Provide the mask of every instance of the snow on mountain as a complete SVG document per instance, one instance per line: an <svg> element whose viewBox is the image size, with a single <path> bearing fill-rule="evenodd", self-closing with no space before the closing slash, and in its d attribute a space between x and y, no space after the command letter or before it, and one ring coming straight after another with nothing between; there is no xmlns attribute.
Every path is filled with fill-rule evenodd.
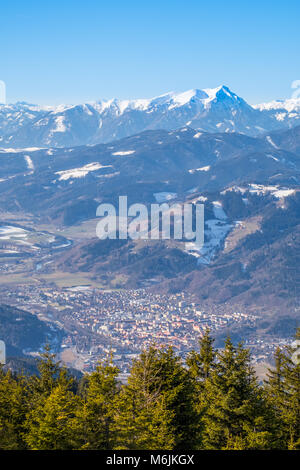
<svg viewBox="0 0 300 470"><path fill-rule="evenodd" d="M255 105L253 107L262 111L265 110L275 110L282 109L292 113L294 111L299 112L300 110L300 98L290 98L292 99L282 100L275 100L267 103L263 103Z"/></svg>
<svg viewBox="0 0 300 470"><path fill-rule="evenodd" d="M67 147L111 142L126 137L148 130L166 130L170 131L188 126L200 132L237 132L252 136L266 134L271 131L294 127L300 123L300 99L293 99L268 103L252 106L225 86L209 89L193 89L180 93L171 92L149 99L121 100L115 99L77 105L39 106L26 103L19 103L8 105L0 105L0 148L50 147Z"/></svg>
<svg viewBox="0 0 300 470"><path fill-rule="evenodd" d="M294 127L300 124L300 98L293 98L285 100L275 100L268 103L263 103L253 106L255 110L256 109L263 113L267 114L275 121L281 123L282 127Z"/></svg>
<svg viewBox="0 0 300 470"><path fill-rule="evenodd" d="M69 170L59 171L55 173L59 175L59 180L64 181L71 179L78 178L82 178L88 174L89 172L93 172L98 170L102 168L107 168L112 166L110 165L102 165L98 162L94 162L92 163L87 164L80 168L76 168Z"/></svg>

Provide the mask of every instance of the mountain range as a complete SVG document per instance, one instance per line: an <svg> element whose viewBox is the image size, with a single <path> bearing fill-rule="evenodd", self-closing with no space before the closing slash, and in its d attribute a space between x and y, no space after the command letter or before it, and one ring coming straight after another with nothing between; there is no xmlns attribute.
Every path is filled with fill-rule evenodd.
<svg viewBox="0 0 300 470"><path fill-rule="evenodd" d="M277 186L291 188L298 187L300 180L299 150L300 146L300 126L286 131L279 131L256 138L236 133L212 133L202 132L186 127L173 131L156 130L148 131L107 144L67 148L35 149L28 149L20 151L0 150L0 209L12 211L28 211L45 219L60 221L66 225L71 225L85 219L95 216L96 207L101 202L117 203L119 194L127 194L129 203L140 202L148 203L155 202L155 194L172 193L182 200L191 195L211 191L221 191L233 185L254 184Z"/></svg>
<svg viewBox="0 0 300 470"><path fill-rule="evenodd" d="M75 105L41 106L20 102L8 105L0 105L0 147L10 149L40 147L70 147L111 142L149 130L174 130L187 126L202 132L221 133L230 133L235 132L255 137L273 131L295 127L300 124L300 99L291 99L252 106L224 85L213 89L194 89L179 93L172 92L150 99L122 100L115 99Z"/></svg>
<svg viewBox="0 0 300 470"><path fill-rule="evenodd" d="M0 256L31 276L53 275L58 273L79 274L108 288L148 288L165 292L185 291L194 294L207 308L238 309L260 312L267 328L271 328L274 316L283 314L294 320L299 313L300 141L299 103L295 99L252 107L224 86L213 90L194 90L181 94L168 94L152 100L117 101L70 107L42 108L21 103L0 108L0 126L3 135L0 148ZM96 238L96 208L101 202L117 205L119 195L128 195L128 204L137 203L172 202L180 204L200 201L205 203L205 245L199 253L183 241L100 240Z"/></svg>

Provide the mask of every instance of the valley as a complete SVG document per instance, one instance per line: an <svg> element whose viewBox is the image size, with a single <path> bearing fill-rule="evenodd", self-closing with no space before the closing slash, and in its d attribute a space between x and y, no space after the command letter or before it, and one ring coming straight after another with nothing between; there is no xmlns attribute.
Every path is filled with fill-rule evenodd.
<svg viewBox="0 0 300 470"><path fill-rule="evenodd" d="M255 364L268 363L277 344L284 344L292 335L299 321L300 159L300 127L256 135L249 135L232 132L209 132L185 126L172 130L146 130L110 143L93 144L63 148L2 148L0 155L0 282L1 304L26 311L45 327L48 333L39 339L31 351L19 348L19 354L35 355L47 340L69 366L83 370L92 370L98 358L113 349L122 372L126 375L131 360L143 346L153 341L165 344L174 343L182 358L194 347L206 328L210 327L218 345L230 333L236 342L242 339L252 348ZM200 249L186 239L154 240L109 239L99 240L96 235L96 209L100 203L109 203L117 207L119 195L126 195L129 204L142 203L150 210L153 203L182 206L186 203L200 203L204 205L204 246ZM51 336L52 328L60 333Z"/></svg>

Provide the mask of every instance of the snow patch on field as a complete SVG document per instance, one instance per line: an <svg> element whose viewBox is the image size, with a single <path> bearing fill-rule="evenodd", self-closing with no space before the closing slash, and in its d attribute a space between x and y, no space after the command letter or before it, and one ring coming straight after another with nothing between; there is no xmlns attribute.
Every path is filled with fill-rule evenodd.
<svg viewBox="0 0 300 470"><path fill-rule="evenodd" d="M101 163L93 162L95 163L90 163L80 168L76 168L67 170L59 171L54 174L59 174L59 180L64 181L75 178L81 178L85 176L90 172L96 171L103 168L113 167L110 165L105 166L100 164Z"/></svg>
<svg viewBox="0 0 300 470"><path fill-rule="evenodd" d="M194 134L193 138L197 139L201 137L203 134L202 132L196 132L198 133Z"/></svg>
<svg viewBox="0 0 300 470"><path fill-rule="evenodd" d="M223 209L222 203L218 201L215 201L211 204L213 204L213 211L216 218L216 219L225 220L227 219L227 215L225 213Z"/></svg>
<svg viewBox="0 0 300 470"><path fill-rule="evenodd" d="M295 190L286 188L280 188L277 186L267 186L256 184L249 184L250 188L248 192L253 193L260 195L264 195L268 193L277 198L281 198L291 196L289 195L295 194Z"/></svg>
<svg viewBox="0 0 300 470"><path fill-rule="evenodd" d="M222 246L227 235L233 226L227 222L227 216L222 206L221 202L217 201L213 201L213 208L215 219L212 219L205 221L205 242L201 250L197 250L195 243L186 243L186 252L196 257L197 257L197 264L210 264L216 253Z"/></svg>
<svg viewBox="0 0 300 470"><path fill-rule="evenodd" d="M125 151L121 151L113 152L112 155L115 156L126 156L131 155L135 153L135 150L127 150Z"/></svg>
<svg viewBox="0 0 300 470"><path fill-rule="evenodd" d="M33 152L45 149L42 147L28 147L26 148L2 148L0 149L0 153L20 153L24 151Z"/></svg>
<svg viewBox="0 0 300 470"><path fill-rule="evenodd" d="M192 188L188 190L187 191L188 194L191 194L197 192L197 187L193 187L195 188Z"/></svg>
<svg viewBox="0 0 300 470"><path fill-rule="evenodd" d="M34 166L34 165L31 158L29 157L31 156L25 155L24 158L27 165L27 167L28 169L33 171L35 169Z"/></svg>
<svg viewBox="0 0 300 470"><path fill-rule="evenodd" d="M292 195L296 193L296 190L284 187L282 188L277 185L271 185L267 186L259 184L252 183L245 187L233 186L224 190L221 194L225 194L229 191L240 192L241 194L245 194L247 192L254 194L261 195L265 195L269 194L279 199L287 197Z"/></svg>
<svg viewBox="0 0 300 470"><path fill-rule="evenodd" d="M280 190L276 190L273 194L276 198L284 198L289 196L295 194L295 190L289 189L278 189Z"/></svg>
<svg viewBox="0 0 300 470"><path fill-rule="evenodd" d="M205 166L200 168L187 170L190 171L188 172L192 174L199 171L203 171L205 172L209 171L211 167L209 166Z"/></svg>
<svg viewBox="0 0 300 470"><path fill-rule="evenodd" d="M227 235L233 226L220 220L213 219L206 221L207 231L206 229L205 233L207 240L202 248L200 252L201 258L200 256L198 260L198 264L209 264L212 260L217 252L221 247Z"/></svg>
<svg viewBox="0 0 300 470"><path fill-rule="evenodd" d="M279 148L274 142L270 136L267 136L266 138L269 143L276 149L280 149Z"/></svg>
<svg viewBox="0 0 300 470"><path fill-rule="evenodd" d="M159 192L160 193L155 193L153 194L156 201L156 202L161 203L163 203L174 199L177 197L177 193Z"/></svg>
<svg viewBox="0 0 300 470"><path fill-rule="evenodd" d="M27 231L21 228L12 226L4 226L0 227L0 240L9 240L12 238L26 238L28 233Z"/></svg>

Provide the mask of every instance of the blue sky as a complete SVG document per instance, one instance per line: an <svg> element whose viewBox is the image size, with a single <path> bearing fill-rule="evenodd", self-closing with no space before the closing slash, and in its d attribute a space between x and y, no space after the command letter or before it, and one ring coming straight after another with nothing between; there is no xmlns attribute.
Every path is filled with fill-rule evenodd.
<svg viewBox="0 0 300 470"><path fill-rule="evenodd" d="M240 1L229 0L204 2L191 0L114 1L88 0L17 1L1 2L0 16L1 20L0 33L1 46L0 63L0 80L6 81L8 102L25 101L46 104L73 103L113 97L126 98L150 97L169 91L182 91L192 88L207 88L225 84L251 103L290 97L292 80L300 79L300 1Z"/></svg>

